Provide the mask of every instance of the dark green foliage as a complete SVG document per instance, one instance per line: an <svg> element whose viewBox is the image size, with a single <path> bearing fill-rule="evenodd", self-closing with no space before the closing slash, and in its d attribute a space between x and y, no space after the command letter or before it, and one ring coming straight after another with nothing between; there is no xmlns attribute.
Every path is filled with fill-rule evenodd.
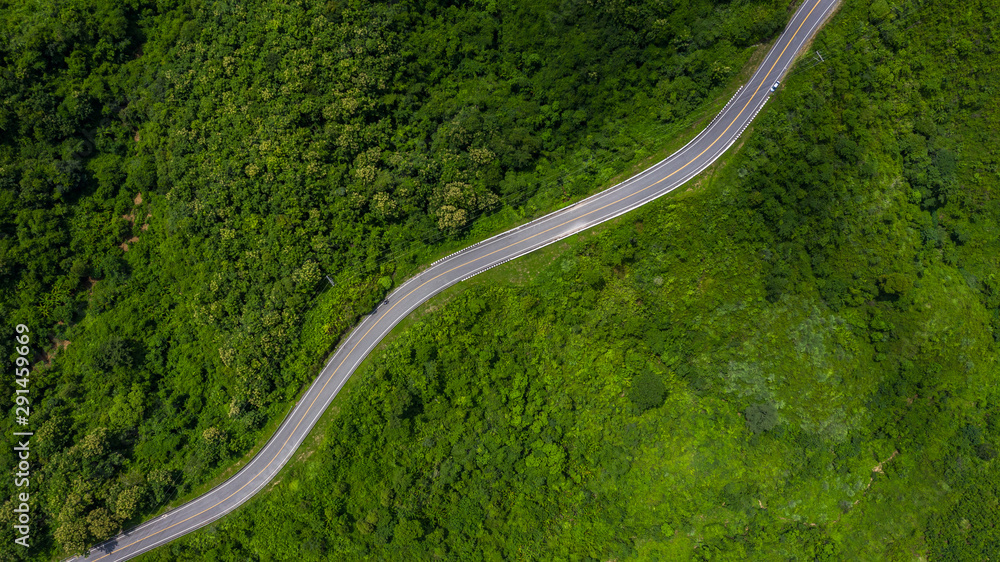
<svg viewBox="0 0 1000 562"><path fill-rule="evenodd" d="M109 371L116 368L130 369L133 365L133 353L128 342L116 336L112 336L109 340L100 345L94 353L93 358L93 364L95 369L105 371Z"/></svg>
<svg viewBox="0 0 1000 562"><path fill-rule="evenodd" d="M323 425L323 441L242 512L147 557L165 560L290 559L730 559L739 560L984 559L997 551L996 371L1000 328L997 231L999 108L995 97L998 11L989 3L847 2L814 44L826 61L804 56L736 151L691 193L680 192L608 227L492 271L378 353ZM0 53L0 308L6 321L31 324L37 352L55 356L34 377L35 549L0 548L11 559L47 559L84 546L213 477L260 440L345 329L428 256L594 189L722 90L759 42L775 34L788 16L787 2L408 3L129 4L29 3L2 9L8 35ZM516 289L499 286L499 275L523 277L526 270L541 273Z"/></svg>
<svg viewBox="0 0 1000 562"><path fill-rule="evenodd" d="M647 369L635 376L629 391L629 398L632 402L641 412L662 405L666 392L666 388L663 383L660 376L656 373Z"/></svg>
<svg viewBox="0 0 1000 562"><path fill-rule="evenodd" d="M778 414L772 403L758 403L749 405L744 411L744 415L746 420L748 429L754 433L760 433L769 431L777 425L778 421Z"/></svg>
<svg viewBox="0 0 1000 562"><path fill-rule="evenodd" d="M60 548L79 550L109 529L152 512L211 478L265 437L344 332L404 277L432 257L593 191L646 152L657 138L668 138L689 126L705 103L722 97L758 44L776 34L787 15L785 2L774 0L746 4L590 3L537 0L516 3L362 2L128 2L118 7L99 0L45 0L0 7L5 36L0 49L0 308L5 324L27 323L40 365L32 387L39 458L32 551L0 545L0 557L59 557ZM403 437L431 405L407 389L392 394L393 437ZM382 512L358 518L363 528L384 539L395 531ZM401 535L424 536L424 522L413 518L397 522ZM147 498L128 513L117 508L121 490ZM319 557L330 541L302 537L304 555ZM438 374L445 361L430 353L417 367ZM89 439L108 462L91 462L80 444ZM626 244L612 258L628 264L635 252ZM588 280L592 300L605 282L601 276ZM629 333L644 331L642 319L630 320Z"/></svg>
<svg viewBox="0 0 1000 562"><path fill-rule="evenodd" d="M993 5L938 2L845 3L814 44L826 61L803 59L764 111L742 148L692 193L680 192L610 225L482 275L438 300L440 309L396 336L359 374L358 389L342 397L314 457L291 467L273 492L211 533L204 531L149 559L249 558L263 551L277 558L300 556L303 537L323 538L327 557L380 559L479 558L681 560L986 560L998 552L997 423L998 308L997 163L1000 104L980 92L996 90L997 75L990 72L1000 15ZM650 371L664 384L663 405L642 412L631 394ZM351 492L329 499L325 490L346 481ZM502 281L539 273L511 289ZM303 514L290 506L325 503ZM405 414L418 401L418 415Z"/></svg>
<svg viewBox="0 0 1000 562"><path fill-rule="evenodd" d="M987 461L993 460L997 456L997 452L992 444L985 442L981 442L975 446L976 455L980 460Z"/></svg>

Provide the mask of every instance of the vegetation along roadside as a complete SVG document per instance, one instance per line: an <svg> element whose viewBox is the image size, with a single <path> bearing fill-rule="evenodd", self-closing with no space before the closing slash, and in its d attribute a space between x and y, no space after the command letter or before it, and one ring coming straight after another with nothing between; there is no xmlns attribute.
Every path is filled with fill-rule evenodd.
<svg viewBox="0 0 1000 562"><path fill-rule="evenodd" d="M34 475L32 549L0 544L5 559L50 559L76 552L205 487L261 442L344 331L401 277L437 254L604 186L610 178L690 125L690 119L730 87L744 62L780 30L790 13L784 1L686 4L540 1L515 3L361 2L298 3L136 2L115 5L98 1L38 2L0 6L5 32L0 49L0 310L5 323L29 325L39 345L33 380ZM7 521L14 506L5 502L0 509ZM328 274L337 286L322 288Z"/></svg>

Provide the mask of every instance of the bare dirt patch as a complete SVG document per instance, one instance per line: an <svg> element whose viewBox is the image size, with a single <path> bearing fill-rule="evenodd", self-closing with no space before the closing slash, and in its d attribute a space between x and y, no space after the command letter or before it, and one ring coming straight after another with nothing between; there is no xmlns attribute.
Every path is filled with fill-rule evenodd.
<svg viewBox="0 0 1000 562"><path fill-rule="evenodd" d="M58 352L67 348L71 341L67 340L61 340L54 338L52 339L53 345L53 349L44 352L43 364L47 366L51 364Z"/></svg>
<svg viewBox="0 0 1000 562"><path fill-rule="evenodd" d="M129 244L132 243L139 241L139 237L133 236L118 246L121 247L124 252L127 252L129 249Z"/></svg>
<svg viewBox="0 0 1000 562"><path fill-rule="evenodd" d="M135 227L138 214L139 216L138 209L133 209L130 213L122 215L122 219L127 221ZM139 238L134 236L122 242L119 246L123 251L128 252L130 242L131 243L137 242ZM152 217L151 213L146 213L144 222L140 228L141 231L147 231L149 227L148 220ZM135 206L137 207L143 203L142 193L139 191L133 200Z"/></svg>

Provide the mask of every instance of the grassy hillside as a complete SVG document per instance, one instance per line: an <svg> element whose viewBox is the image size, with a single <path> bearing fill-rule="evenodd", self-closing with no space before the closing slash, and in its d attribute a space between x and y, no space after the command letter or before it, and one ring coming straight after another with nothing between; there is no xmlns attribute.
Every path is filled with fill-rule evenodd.
<svg viewBox="0 0 1000 562"><path fill-rule="evenodd" d="M515 2L404 2L250 3L75 0L0 4L0 211L0 315L10 331L18 324L29 326L35 370L30 383L32 549L0 544L4 559L42 559L77 551L210 484L265 437L346 329L401 278L432 257L597 189L639 158L671 141L731 85L758 45L775 35L789 15L787 2ZM12 517L13 480L0 483L4 522ZM13 473L14 457L2 456L0 470ZM13 339L0 341L5 356L13 358ZM4 415L0 428L9 435L15 419Z"/></svg>
<svg viewBox="0 0 1000 562"><path fill-rule="evenodd" d="M493 270L439 296L364 365L350 393L341 396L317 438L262 496L235 515L145 557L149 560L335 559L796 560L985 560L999 551L1000 415L997 388L1000 352L1000 159L998 78L988 71L1000 48L1000 9L987 3L848 1L814 44L827 62L803 58L738 149L695 184L611 224Z"/></svg>

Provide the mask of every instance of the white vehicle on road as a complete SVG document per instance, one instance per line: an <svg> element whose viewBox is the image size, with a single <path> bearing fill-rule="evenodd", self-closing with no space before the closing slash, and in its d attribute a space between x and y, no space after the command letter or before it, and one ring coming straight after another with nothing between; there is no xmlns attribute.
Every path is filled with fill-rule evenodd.
<svg viewBox="0 0 1000 562"><path fill-rule="evenodd" d="M669 193L707 169L733 145L767 101L770 93L762 89L773 79L772 93L779 87L779 80L840 0L804 0L754 74L706 128L673 154L625 181L568 206L477 243L437 261L416 276L404 281L348 334L269 439L243 468L204 494L92 548L88 557L73 557L73 562L122 562L207 525L233 511L264 489L290 460L355 370L395 326L433 296L475 275L610 220Z"/></svg>

